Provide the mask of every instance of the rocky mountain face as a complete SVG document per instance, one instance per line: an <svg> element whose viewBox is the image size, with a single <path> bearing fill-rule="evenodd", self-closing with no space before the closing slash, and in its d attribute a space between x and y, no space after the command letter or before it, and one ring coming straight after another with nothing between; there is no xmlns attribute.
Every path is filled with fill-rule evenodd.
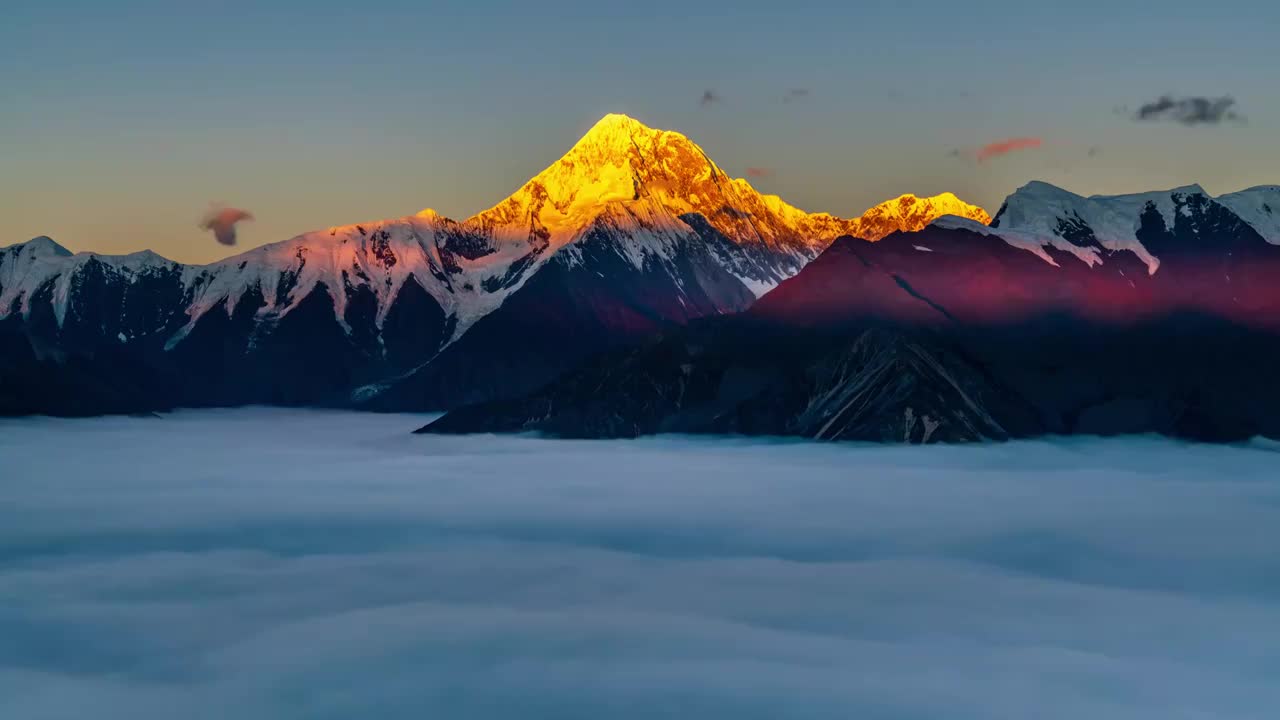
<svg viewBox="0 0 1280 720"><path fill-rule="evenodd" d="M952 442L1033 434L1038 427L1033 409L988 380L981 367L929 335L878 328L832 335L790 331L742 315L700 322L637 347L602 356L553 383L523 397L459 407L419 431L432 433L539 432L562 437L598 438L629 437L662 432L798 436L827 440L866 440L882 442Z"/></svg>
<svg viewBox="0 0 1280 720"><path fill-rule="evenodd" d="M5 412L99 413L180 406L255 403L352 405L377 409L430 410L526 391L554 378L596 352L630 344L656 331L700 318L741 311L818 255L835 237L858 231L859 221L806 213L725 174L698 146L679 133L651 129L624 115L603 118L563 157L499 204L463 222L427 210L406 218L328 228L202 266L183 266L147 252L124 256L71 254L46 237L0 250L0 321L9 340L0 359L0 397L13 397ZM39 376L52 399L66 377L66 402L53 403L22 389L23 378ZM875 233L894 221L919 223L923 207L876 216ZM958 201L938 202L932 212L960 208Z"/></svg>
<svg viewBox="0 0 1280 720"><path fill-rule="evenodd" d="M1265 207L1280 205L1280 189L1266 186L1214 199L1197 188L1088 200L1039 183L1015 192L990 227L960 217L943 217L919 232L896 232L875 243L846 236L742 314L693 324L642 347L603 357L526 397L455 410L423 430L431 432L526 431L589 437L628 436L653 432L768 433L827 439L933 442L1070 433L1157 432L1205 440L1239 439L1258 434L1280 437L1280 385L1272 377L1280 352L1280 255ZM1256 210L1243 216L1232 207Z"/></svg>

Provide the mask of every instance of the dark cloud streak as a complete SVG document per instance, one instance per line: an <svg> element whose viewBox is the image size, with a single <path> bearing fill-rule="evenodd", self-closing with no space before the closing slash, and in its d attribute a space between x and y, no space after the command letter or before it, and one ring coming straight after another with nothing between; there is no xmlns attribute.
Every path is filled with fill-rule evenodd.
<svg viewBox="0 0 1280 720"><path fill-rule="evenodd" d="M1224 96L1215 98L1195 96L1176 98L1167 94L1154 101L1142 105L1133 116L1135 120L1142 122L1174 122L1189 126L1202 125L1216 125L1225 122L1240 122L1245 119L1231 108L1237 103L1231 96Z"/></svg>

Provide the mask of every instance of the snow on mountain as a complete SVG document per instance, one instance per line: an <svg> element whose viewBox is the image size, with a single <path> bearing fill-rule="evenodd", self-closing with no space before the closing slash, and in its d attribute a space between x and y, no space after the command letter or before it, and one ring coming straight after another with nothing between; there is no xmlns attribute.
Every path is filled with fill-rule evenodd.
<svg viewBox="0 0 1280 720"><path fill-rule="evenodd" d="M260 290L266 303L259 313L262 317L283 316L314 288L322 284L334 302L335 313L343 327L349 299L358 288L370 291L376 302L376 323L381 325L399 292L411 278L464 327L497 306L511 285L506 276L513 266L531 254L521 243L495 243L491 237L473 233L452 220L425 214L397 219L336 227L301 235L290 240L261 247L206 266L191 266L184 273L184 284L191 290L190 327L207 311L225 302L228 313L234 310L236 302L252 289ZM488 251L483 256L474 251L481 245Z"/></svg>
<svg viewBox="0 0 1280 720"><path fill-rule="evenodd" d="M1222 195L1216 198L1217 202L1225 206L1256 231L1270 244L1280 244L1280 185L1264 185Z"/></svg>
<svg viewBox="0 0 1280 720"><path fill-rule="evenodd" d="M1206 296L1224 316L1274 317L1270 288L1269 244L1280 244L1280 188L1266 185L1212 199L1198 186L1135 195L1083 197L1043 183L1029 183L1010 196L995 218L947 192L927 199L904 194L851 219L804 211L728 175L685 135L650 128L623 115L608 115L591 128L566 154L498 204L466 220L455 221L428 209L411 216L313 231L206 265L184 266L146 251L123 256L71 253L44 236L0 251L0 329L31 341L26 378L63 378L59 357L77 357L81 381L108 390L113 408L253 403L296 404L356 402L387 410L439 409L528 392L602 351L628 346L696 319L742 311L807 266L842 235L850 247L872 247L944 296L958 317L976 316L1014 295L1037 307L1044 265L1106 265L1108 273L1045 271L1098 291L1099 307L1123 308L1129 294L1159 295L1157 309ZM860 285L844 265L825 276L832 288L850 288L849 306L888 314L938 311L883 273ZM930 225L984 235L959 243L926 228ZM1138 260L1154 275L1164 254L1166 272L1143 285ZM1038 256L1036 261L1005 249L1006 244ZM1204 263L1211 252L1234 260ZM805 305L815 314L831 303Z"/></svg>
<svg viewBox="0 0 1280 720"><path fill-rule="evenodd" d="M985 209L966 203L949 191L932 197L921 198L911 194L906 194L872 207L852 222L849 234L862 239L876 241L894 232L914 232L922 229L941 216L957 216L985 226L992 221Z"/></svg>
<svg viewBox="0 0 1280 720"><path fill-rule="evenodd" d="M683 218L698 214L714 232L747 249L722 258L732 273L759 295L795 272L846 228L830 215L811 215L755 191L745 181L729 179L698 146L679 133L654 130L624 115L608 115L591 128L565 155L497 205L459 223L428 209L408 218L341 227L308 234L187 272L189 283L196 289L191 320L226 299L230 304L250 286L260 287L269 304L263 312L283 314L310 288L323 281L343 316L345 286L368 285L378 300L379 322L408 276L413 276L456 321L455 338L496 307L556 252L574 253L574 246L602 219L612 227L619 251L639 270L648 256L669 257L677 238L696 239L698 229ZM293 292L279 292L286 284Z"/></svg>
<svg viewBox="0 0 1280 720"><path fill-rule="evenodd" d="M692 234L688 226L664 206L649 200L640 200L622 205L608 205L594 214L587 229L601 228L610 230L615 251L627 260L629 265L639 271L654 261L671 260L679 252L681 241L689 239ZM588 234L584 232L575 237L575 241L563 247L557 255L568 267L577 267L585 262L580 242Z"/></svg>
<svg viewBox="0 0 1280 720"><path fill-rule="evenodd" d="M713 232L745 249L734 264L735 275L759 294L796 272L836 237L848 231L848 223L826 214L810 214L789 205L776 196L761 195L746 180L730 178L701 148L679 132L652 129L626 115L610 114L601 119L561 159L536 176L501 203L467 221L468 225L507 238L526 236L530 242L545 242L553 252L582 237L582 232L599 214L644 205L646 213L666 214L672 218L700 215L699 227L667 227L688 234L701 230Z"/></svg>
<svg viewBox="0 0 1280 720"><path fill-rule="evenodd" d="M1185 223L1195 231L1196 221L1192 217L1198 208L1221 206L1272 244L1280 244L1280 186L1261 186L1213 198L1200 185L1190 185L1163 191L1107 196L1099 195L1084 197L1044 182L1032 181L1010 195L987 229L954 217L943 217L933 222L937 227L965 229L1000 237L1010 244L1032 252L1053 263L1043 248L1050 247L1071 253L1090 266L1105 263L1108 253L1130 251L1147 266L1150 275L1160 268L1160 258L1139 239L1146 214L1154 210L1168 232Z"/></svg>
<svg viewBox="0 0 1280 720"><path fill-rule="evenodd" d="M29 258L54 256L55 257L67 257L72 255L73 253L47 236L38 236L26 242L0 248L0 256L15 256L21 253L26 253Z"/></svg>
<svg viewBox="0 0 1280 720"><path fill-rule="evenodd" d="M1083 197L1044 182L1032 181L1009 196L991 224L995 234L1020 247L1030 244L1041 246L1048 245L1076 255L1091 265L1101 260L1096 252L1080 253L1081 248L1133 252L1154 274L1160 263L1137 238L1143 207L1153 202L1171 226L1173 209L1171 195L1184 189L1161 193L1145 193L1132 195Z"/></svg>
<svg viewBox="0 0 1280 720"><path fill-rule="evenodd" d="M745 180L730 179L694 142L678 132L655 130L623 114L606 115L558 161L526 183L508 199L468 221L483 227L532 227L531 233L545 230L554 247L566 243L606 205L650 199L676 215L700 212L719 232L741 244L757 243L779 249L814 252L824 247L830 239L821 237L820 229L828 225L828 215L809 215L773 197L760 196Z"/></svg>
<svg viewBox="0 0 1280 720"><path fill-rule="evenodd" d="M72 253L46 236L39 236L29 241L0 248L0 318L15 310L23 312L23 304L31 289L41 284L58 272Z"/></svg>
<svg viewBox="0 0 1280 720"><path fill-rule="evenodd" d="M1012 246L1032 253L1051 265L1058 266L1057 262L1044 250L1046 246L1069 248L1072 253L1091 266L1101 262L1095 251L1085 248L1080 248L1056 238L1046 241L1043 237L1030 232L1010 229L994 229L977 221L968 218L952 215L945 215L930 223L934 227L950 230L963 230L986 236L997 237Z"/></svg>
<svg viewBox="0 0 1280 720"><path fill-rule="evenodd" d="M100 262L128 280L150 272L180 270L187 323L168 340L169 348L181 341L205 314L215 308L232 314L242 298L260 292L264 305L256 311L260 321L279 320L317 287L323 287L332 300L342 326L350 297L367 289L374 296L379 327L402 288L412 277L454 321L454 338L497 307L554 253L569 252L601 218L612 228L619 250L639 269L648 257L669 257L680 240L712 242L724 267L757 297L797 271L839 235L857 233L871 237L920 225L928 214L950 210L985 220L985 213L947 194L922 200L907 195L876 207L859 219L845 220L823 213L805 213L776 196L759 194L746 180L729 178L698 146L680 133L652 129L629 117L615 114L603 117L565 155L497 205L460 223L427 209L411 217L334 227L271 244L204 266L182 266L149 252L120 256L72 254L44 237L6 250L0 261L0 314L29 311L29 300L49 285L56 318L61 324L79 272L89 262Z"/></svg>
<svg viewBox="0 0 1280 720"><path fill-rule="evenodd" d="M26 313L30 311L30 301L41 289L50 293L53 311L58 323L62 323L82 270L91 263L99 263L111 268L131 282L141 277L162 272L172 272L182 266L148 250L122 255L101 255L94 253L72 253L46 236L39 236L28 242L0 249L0 318L13 312Z"/></svg>

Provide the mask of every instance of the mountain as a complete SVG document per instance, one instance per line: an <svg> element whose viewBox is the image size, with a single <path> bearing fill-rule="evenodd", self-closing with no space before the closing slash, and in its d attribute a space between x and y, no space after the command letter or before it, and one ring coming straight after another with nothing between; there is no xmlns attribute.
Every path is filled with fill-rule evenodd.
<svg viewBox="0 0 1280 720"><path fill-rule="evenodd" d="M890 228L914 228L946 213L958 213L982 222L990 219L982 209L966 204L949 193L922 200L907 195L873 208L858 219L843 220L824 213L808 214L773 196L759 194L745 180L729 178L701 149L679 133L655 131L625 116L611 115L600 121L567 155L494 208L478 216L482 222L523 223L551 237L572 238L533 279L425 366L390 382L361 389L360 406L381 411L445 408L523 393L544 384L601 351L633 344L663 329L702 317L738 312L804 266L837 236L855 234L877 240Z"/></svg>
<svg viewBox="0 0 1280 720"><path fill-rule="evenodd" d="M738 312L810 262L838 235L882 232L892 222L917 224L931 212L956 211L984 220L951 196L876 208L875 221L806 213L725 174L697 145L679 133L656 130L623 115L602 118L565 155L497 205L462 222L425 210L411 217L327 228L201 266L180 265L147 251L119 257L69 252L46 237L0 250L0 330L8 339L0 359L0 397L23 412L81 414L198 405L255 403L352 405L374 409L433 410L531 390L600 351L630 344L663 329L703 317ZM48 390L36 395L21 388L37 376ZM64 376L70 391L56 403L51 400Z"/></svg>
<svg viewBox="0 0 1280 720"><path fill-rule="evenodd" d="M610 115L601 120L563 157L502 202L467 222L482 227L528 228L528 238L546 240L549 257L534 277L423 367L391 381L362 388L357 395L362 407L384 410L439 408L527 391L546 382L599 351L635 342L665 327L682 324L694 318L742 311L764 292L794 274L847 228L847 222L825 214L806 214L775 197L758 194L745 180L729 178L699 147L679 133L654 130L626 116Z"/></svg>
<svg viewBox="0 0 1280 720"><path fill-rule="evenodd" d="M558 435L606 437L665 431L760 433L861 440L954 441L1064 433L1158 432L1206 440L1240 439L1257 434L1280 436L1280 386L1273 377L1280 355L1280 251L1267 208L1280 207L1280 188L1262 187L1214 198L1195 187L1124 196L1086 198L1034 182L1012 194L989 227L968 219L946 216L917 232L895 232L876 242L843 236L806 267L738 316L705 320L641 346L603 357L524 397L456 409L423 430L434 432L534 430Z"/></svg>
<svg viewBox="0 0 1280 720"><path fill-rule="evenodd" d="M984 209L964 202L951 193L947 192L929 198L920 198L912 194L906 194L872 207L850 223L845 234L866 240L875 241L895 232L911 232L923 229L940 217L953 216L965 218L987 226L992 219Z"/></svg>
<svg viewBox="0 0 1280 720"><path fill-rule="evenodd" d="M928 335L873 327L843 335L796 332L757 322L748 314L703 321L655 338L647 344L603 355L548 385L522 397L492 401L457 408L418 431L427 433L538 432L560 437L591 438L633 437L660 432L798 436L826 440L867 440L881 442L954 442L1035 434L1042 429L1032 410L987 378L981 368Z"/></svg>

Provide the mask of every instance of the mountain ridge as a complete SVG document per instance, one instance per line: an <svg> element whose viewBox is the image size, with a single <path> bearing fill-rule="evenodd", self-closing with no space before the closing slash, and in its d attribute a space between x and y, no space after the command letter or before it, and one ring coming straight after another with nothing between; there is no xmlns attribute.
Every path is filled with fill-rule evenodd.
<svg viewBox="0 0 1280 720"><path fill-rule="evenodd" d="M1011 194L994 218L946 192L928 199L902 194L852 219L805 212L726 174L689 138L621 116L605 116L566 153L498 204L459 222L427 208L412 216L315 230L205 265L181 265L146 251L121 257L69 252L46 237L0 250L0 386L68 388L46 411L91 413L189 405L306 404L411 411L438 410L526 395L599 355L632 347L706 319L742 313L794 322L799 312L818 325L870 320L942 328L1015 320L1064 311L1092 319L1199 309L1254 329L1268 324L1275 304L1269 289L1278 187L1260 186L1213 198L1197 187L1120 196L1085 197L1036 181ZM849 358L875 358L882 373L896 367L942 393L958 378L980 387L982 368L960 358L950 370L929 366L912 339L883 355L862 346L832 367L848 368ZM21 391L12 406L41 412L40 396ZM884 394L884 404L929 391Z"/></svg>
<svg viewBox="0 0 1280 720"><path fill-rule="evenodd" d="M637 340L658 329L704 316L737 312L804 266L846 228L842 221L825 214L810 214L757 192L744 180L732 180L694 143L679 133L655 130L625 116L606 116L563 156L499 204L460 222L425 209L412 216L330 227L245 251L206 265L182 265L149 253L114 256L68 252L45 238L0 252L0 322L31 346L55 352L14 356L25 377L59 377L60 357L84 358L75 375L81 387L140 371L134 398L152 397L156 406L261 403L351 405L397 409L434 409L490 393L515 392L542 383L594 352ZM136 405L103 387L102 404L133 412Z"/></svg>
<svg viewBox="0 0 1280 720"><path fill-rule="evenodd" d="M848 235L871 241L879 240L894 232L908 232L921 230L939 217L954 216L964 218L985 225L991 223L991 216L981 207L967 203L949 191L928 197L920 197L910 193L885 201L869 208L861 215L853 220Z"/></svg>
<svg viewBox="0 0 1280 720"><path fill-rule="evenodd" d="M1056 433L1162 433L1199 440L1230 441L1257 435L1280 436L1280 388L1271 377L1280 356L1280 246L1269 233L1280 186L1260 186L1214 198L1197 185L1125 195L1084 197L1039 181L1013 192L989 225L949 214L919 230L893 232L874 242L846 235L742 313L674 328L647 343L598 357L531 393L458 407L422 430L442 433L532 431L571 437L626 437L659 432L771 434L887 442L975 441Z"/></svg>
<svg viewBox="0 0 1280 720"><path fill-rule="evenodd" d="M193 295L189 322L170 339L178 343L203 315L216 306L232 312L240 298L257 286L264 295L263 316L277 318L289 312L311 288L322 282L335 303L340 324L346 329L347 285L369 287L377 303L376 319L380 324L403 285L411 276L455 319L455 337L497 306L550 256L573 244L608 207L639 204L651 223L672 231L696 234L681 218L700 213L708 229L749 250L730 262L732 273L758 297L804 265L838 235L859 233L862 218L912 195L885 202L850 220L799 210L775 195L760 195L746 180L730 178L693 142L678 132L653 129L625 115L611 114L602 118L564 155L499 203L460 222L427 208L411 216L328 227L251 249L207 264L181 264L154 254L107 255L61 251L58 257L90 256L110 265L146 272L153 267L180 267L184 289ZM0 282L0 313L8 313L14 301L29 301L46 277L28 277L25 282ZM635 262L665 246L660 240L656 248L640 243L626 250ZM60 323L66 308L58 305L54 312ZM55 294L65 298L66 287Z"/></svg>

